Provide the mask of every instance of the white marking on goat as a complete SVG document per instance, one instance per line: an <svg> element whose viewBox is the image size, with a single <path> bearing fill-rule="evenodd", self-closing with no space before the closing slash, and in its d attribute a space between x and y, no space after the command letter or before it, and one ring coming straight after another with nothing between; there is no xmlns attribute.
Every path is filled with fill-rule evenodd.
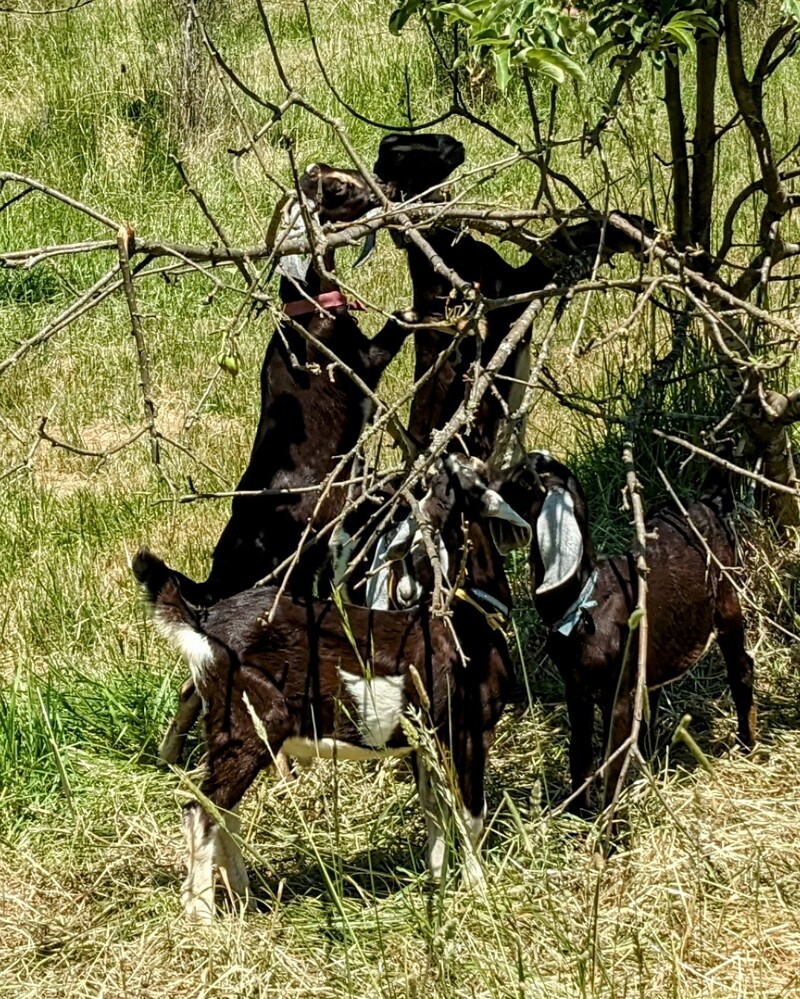
<svg viewBox="0 0 800 999"><path fill-rule="evenodd" d="M419 582L413 573L414 561L418 554L426 551L421 529L417 529L408 555L403 567L410 565L399 579L396 585L396 600L399 607L403 609L408 609L421 603L425 594L423 585ZM441 570L442 580L446 583L449 577L449 556L443 540L439 536L438 541L438 557Z"/></svg>
<svg viewBox="0 0 800 999"><path fill-rule="evenodd" d="M476 816L471 814L467 808L462 806L461 816L467 839L465 846L464 871L464 879L473 886L481 885L485 880L484 872L479 857L479 847L483 832L486 803L484 802L482 813Z"/></svg>
<svg viewBox="0 0 800 999"><path fill-rule="evenodd" d="M239 805L237 804L226 817L226 828L218 828L215 841L216 851L216 861L220 877L233 903L240 902L247 911L255 911L255 901L249 891L249 882L241 852L233 837L240 834L241 823L238 813Z"/></svg>
<svg viewBox="0 0 800 999"><path fill-rule="evenodd" d="M444 864L447 843L445 830L447 822L444 812L444 805L434 786L429 769L423 757L420 753L417 757L417 785L420 804L424 816L427 834L427 851L426 860L429 872L434 880L440 880Z"/></svg>
<svg viewBox="0 0 800 999"><path fill-rule="evenodd" d="M393 529L380 537L377 543L366 587L366 601L369 608L380 610L391 610L390 587L390 579L393 571L392 564L404 557L407 552L412 549L419 532L416 528L416 523L413 517L408 517Z"/></svg>
<svg viewBox="0 0 800 999"><path fill-rule="evenodd" d="M154 619L157 630L181 653L186 660L196 687L202 686L206 670L214 660L214 654L212 646L207 637L187 623L178 622L157 610Z"/></svg>
<svg viewBox="0 0 800 999"><path fill-rule="evenodd" d="M388 757L398 757L410 754L412 747L369 748L333 738L326 737L316 740L311 738L291 737L283 742L281 749L284 754L300 760L322 759L357 760L373 760Z"/></svg>
<svg viewBox="0 0 800 999"><path fill-rule="evenodd" d="M208 826L200 805L195 802L184 810L182 821L182 829L188 855L187 860L187 875L183 885L182 898L185 913L188 919L196 922L212 923L214 913L214 896L213 867L215 858L217 831L214 825Z"/></svg>
<svg viewBox="0 0 800 999"><path fill-rule="evenodd" d="M368 678L347 673L338 666L338 673L355 705L359 717L355 720L362 738L367 745L376 748L383 747L397 727L405 704L404 688L405 680L404 676L376 676Z"/></svg>

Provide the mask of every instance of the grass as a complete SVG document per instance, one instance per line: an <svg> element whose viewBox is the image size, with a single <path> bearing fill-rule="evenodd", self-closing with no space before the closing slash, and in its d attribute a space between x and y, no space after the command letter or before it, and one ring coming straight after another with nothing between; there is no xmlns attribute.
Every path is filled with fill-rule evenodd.
<svg viewBox="0 0 800 999"><path fill-rule="evenodd" d="M640 777L628 793L628 836L603 864L594 851L599 828L551 812L565 794L567 721L560 681L543 653L543 634L525 596L521 559L514 570L521 641L520 696L500 724L490 775L486 894L469 893L454 876L435 889L424 875L422 823L406 764L317 764L286 788L265 775L245 801L244 837L262 911L245 919L222 915L216 927L198 934L180 920L179 804L197 783L198 771L163 772L152 757L183 672L146 624L125 562L143 541L191 574L201 574L227 514L225 503L177 505L142 440L103 461L40 444L25 467L0 481L0 997L426 996L633 997L688 999L791 996L800 976L798 796L798 647L770 622L797 629L798 572L793 552L753 517L742 518L750 584L749 641L757 663L763 743L749 760L732 750L733 713L715 653L665 697L661 753L651 778ZM188 136L180 126L180 28L173 6L108 0L50 19L0 14L0 164L60 188L147 235L188 242L212 239L208 225L180 185L169 155L178 155L235 242L259 242L278 194L252 157L242 159L237 177L227 150L245 142L244 126L210 72L201 74L202 129ZM231 486L245 463L257 416L259 364L271 327L265 315L237 323L238 295L224 290L207 305L208 284L190 275L174 285L153 280L139 285L161 431L187 450L164 444L164 472L180 489ZM88 451L103 451L135 432L143 416L125 302L115 297L26 357L1 380L0 474L26 462L42 414L52 435ZM409 96L416 121L446 108L449 97L422 37L387 38L383 3L349 0L345 6L312 8L322 53L343 96L373 117L403 122ZM631 533L620 507L619 430L540 398L530 441L573 461L589 493L599 548L620 551ZM655 80L642 74L605 143L614 203L669 223L666 123ZM627 413L653 354L665 351L670 331L663 315L565 365L580 310L568 309L551 364L568 388ZM0 271L0 359L37 330L111 265L95 254L25 271ZM31 196L0 214L0 247L23 247L106 235L65 206ZM281 94L253 4L238 4L214 16L213 33L232 65L271 100ZM682 376L657 399L666 426L693 433L724 406L713 374L692 377L708 358L695 346L684 358ZM329 114L343 115L311 64L302 6L287 2L270 11L284 64L299 88ZM344 161L334 133L294 111L261 149L265 168L288 180L281 138L292 136L298 161ZM366 298L396 307L410 298L404 262L386 238L354 279ZM570 136L598 112L611 81L595 66L588 87L560 94L559 129ZM474 88L475 108L517 136L526 133L518 91L500 98L486 82ZM639 444L648 501L660 498L654 464L665 464L688 489L702 470L676 473L681 458L643 435ZM522 164L488 179L473 193L502 204L523 204L534 181ZM584 338L600 342L628 316L629 297L594 296ZM771 108L776 146L789 149L798 85L787 64ZM754 169L734 131L720 163L723 193L748 183ZM507 149L488 133L454 120L472 165L498 160ZM587 191L603 190L598 158L578 159L570 146L554 157ZM708 774L668 738L686 711L713 770ZM215 357L235 328L243 367L237 380L218 375ZM409 382L408 351L389 370L380 391L394 399ZM369 163L377 141L375 129L348 119L348 132ZM257 128L264 115L236 97L246 127ZM540 107L550 97L537 83Z"/></svg>

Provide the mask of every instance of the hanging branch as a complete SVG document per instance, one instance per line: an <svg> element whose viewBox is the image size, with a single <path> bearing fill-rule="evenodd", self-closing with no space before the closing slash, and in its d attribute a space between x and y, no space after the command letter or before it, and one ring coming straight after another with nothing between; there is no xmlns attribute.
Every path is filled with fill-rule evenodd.
<svg viewBox="0 0 800 999"><path fill-rule="evenodd" d="M117 241L121 274L131 322L131 332L135 341L146 425L151 438L151 460L156 465L160 465L160 454L158 434L155 425L156 407L152 397L149 357L142 327L133 280L131 274L128 244L134 237L133 230L128 226L119 226Z"/></svg>

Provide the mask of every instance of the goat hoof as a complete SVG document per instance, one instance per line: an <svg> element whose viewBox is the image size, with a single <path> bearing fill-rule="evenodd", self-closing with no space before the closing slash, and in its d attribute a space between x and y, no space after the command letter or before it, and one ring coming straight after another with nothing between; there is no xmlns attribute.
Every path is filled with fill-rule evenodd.
<svg viewBox="0 0 800 999"><path fill-rule="evenodd" d="M479 860L476 856L468 856L465 861L463 871L463 878L465 885L471 889L483 890L486 886L486 877L482 866Z"/></svg>

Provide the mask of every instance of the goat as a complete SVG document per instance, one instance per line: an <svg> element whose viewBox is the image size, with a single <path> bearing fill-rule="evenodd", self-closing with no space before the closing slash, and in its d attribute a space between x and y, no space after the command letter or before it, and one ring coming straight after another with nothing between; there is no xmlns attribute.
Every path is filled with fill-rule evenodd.
<svg viewBox="0 0 800 999"><path fill-rule="evenodd" d="M326 275L334 270L333 254L328 252L323 259L323 272L294 257L283 265L279 291L286 318L268 344L261 371L261 411L251 455L236 491L272 491L256 496L234 496L230 516L214 549L210 574L204 582L196 582L171 569L185 599L203 607L248 588L275 569L294 553L310 520L318 528L338 518L347 500L347 490L335 482L316 511L319 494L306 488L320 484L334 471L338 458L354 449L372 408L359 383L372 390L406 338L407 330L391 319L372 340L361 332L345 299ZM355 220L378 203L360 173L335 169L325 164L312 164L300 179L300 192L320 222ZM197 719L201 704L190 682L183 685L179 697L179 707L162 742L159 756L168 763L180 760L186 736ZM315 578L328 556L327 542L313 541L303 549L287 583L292 592L310 594ZM306 339L294 324L302 326L320 347ZM335 355L341 363L333 366L325 349ZM292 493L292 487L302 487L304 491ZM346 467L338 478L348 478Z"/></svg>
<svg viewBox="0 0 800 999"><path fill-rule="evenodd" d="M514 323L528 305L524 302L493 310L486 315L486 337L472 337L453 346L451 334L429 326L415 330L415 382L438 364L437 372L421 386L413 397L408 427L409 435L423 447L429 445L431 434L451 418L464 399L466 378L477 358L485 367ZM557 269L536 254L516 268L486 243L460 229L438 225L425 231L425 238L444 263L488 298L503 298L543 289L553 278ZM465 158L462 144L448 135L415 135L389 134L382 140L373 172L398 197L413 198L444 180L441 163L455 169ZM494 453L501 424L519 405L529 372L530 330L499 371L497 385L484 395L468 429L461 438L468 452L487 461ZM422 250L401 236L398 241L406 251L413 288L413 309L420 323L442 318L452 289L446 278L437 273ZM566 256L596 251L603 237L605 261L617 252L635 252L636 246L611 225L604 228L601 221L589 221L558 229L547 242ZM636 218L650 232L652 224ZM446 361L439 360L444 352L449 352Z"/></svg>
<svg viewBox="0 0 800 999"><path fill-rule="evenodd" d="M600 705L604 724L604 743L608 757L604 791L606 800L616 792L623 756L612 757L632 731L634 691L636 681L637 643L634 637L625 674L621 675L629 633L629 619L637 601L637 577L633 555L595 558L585 495L573 471L544 452L532 452L510 472L500 491L506 500L525 516L532 528L530 561L535 609L549 629L547 650L564 679L571 732L569 757L575 811L585 811L588 801L586 786L592 768L592 736L594 705ZM646 606L648 626L646 680L650 704L650 727L653 731L662 686L677 680L696 664L714 634L725 660L728 679L738 718L738 739L748 750L754 745L756 720L753 696L753 660L746 650L742 613L737 593L723 568L736 566L734 542L725 518L730 511L730 492L717 489L686 505L689 522L671 506L661 507L646 518L648 583Z"/></svg>
<svg viewBox="0 0 800 999"><path fill-rule="evenodd" d="M530 527L485 481L482 463L454 455L446 458L420 505L424 515L438 516L445 535L458 531L467 547L465 581L453 591L450 621L422 606L408 611L378 611L324 601L282 596L272 624L265 622L276 595L275 587L253 588L199 612L185 601L171 571L145 548L136 553L132 566L161 634L184 654L205 705L207 773L200 789L216 810L233 811L256 776L282 750L299 757L313 756L363 759L412 752L400 722L408 707L422 710L452 755L469 840L467 874L478 879L480 870L476 851L483 831L485 761L493 731L503 708L514 673L503 628L510 613L510 595L501 552L530 541ZM189 857L182 898L188 917L206 922L213 918L213 865L238 897L248 897L247 877L238 847L196 800L185 805L182 824ZM440 877L445 855L444 830L423 760L418 760L418 784L428 830L428 869ZM458 646L469 653L463 660Z"/></svg>
<svg viewBox="0 0 800 999"><path fill-rule="evenodd" d="M344 297L328 277L306 262L298 269L297 258L289 258L281 277L279 292L286 318L268 344L261 371L261 411L252 451L236 491L283 490L283 495L234 496L231 515L214 549L210 574L201 584L175 573L183 593L192 604L207 605L252 586L292 554L311 517L320 527L334 520L344 508L347 491L334 485L316 513L318 494L305 488L322 483L335 467L337 457L349 453L356 444L372 408L359 383L374 391L383 372L403 344L408 331L391 319L371 341L361 332ZM312 164L300 180L300 189L321 222L355 220L376 205L376 199L359 172L335 169L325 164ZM327 546L309 546L292 572L291 588L297 592L310 592L315 577L327 555ZM334 266L333 253L325 254L322 270L331 275ZM296 327L296 323L308 330L309 340ZM291 494L292 487L302 487L305 491ZM339 360L332 365L328 351Z"/></svg>

